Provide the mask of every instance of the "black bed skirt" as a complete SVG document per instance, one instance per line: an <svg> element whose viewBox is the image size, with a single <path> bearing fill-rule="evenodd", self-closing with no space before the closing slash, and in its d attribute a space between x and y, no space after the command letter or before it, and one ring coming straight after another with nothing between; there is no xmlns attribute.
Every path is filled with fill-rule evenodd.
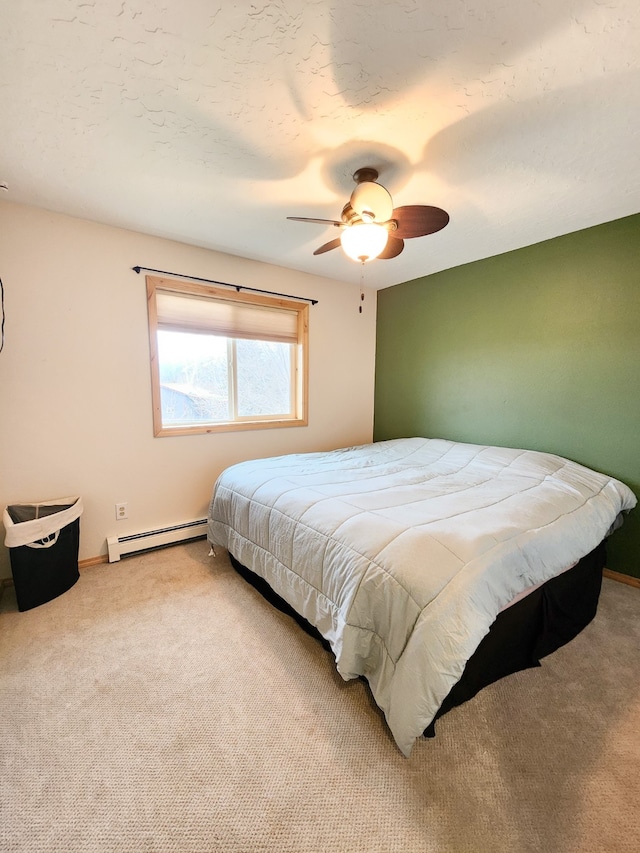
<svg viewBox="0 0 640 853"><path fill-rule="evenodd" d="M467 663L461 678L446 697L433 721L423 734L428 737L435 736L435 720L452 708L469 700L483 688L503 677L528 668L540 666L540 660L577 636L592 620L596 613L602 582L602 571L606 561L605 544L604 542L579 561L573 568L550 580L499 614L491 628ZM273 605L290 616L308 633L320 641L326 649L330 649L329 644L315 628L276 593L266 581L242 565L230 554L231 563L239 574L253 586Z"/></svg>

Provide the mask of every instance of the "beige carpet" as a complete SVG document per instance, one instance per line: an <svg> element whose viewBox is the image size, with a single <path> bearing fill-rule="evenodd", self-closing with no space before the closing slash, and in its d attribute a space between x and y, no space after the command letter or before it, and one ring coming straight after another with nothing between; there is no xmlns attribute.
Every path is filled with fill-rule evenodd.
<svg viewBox="0 0 640 853"><path fill-rule="evenodd" d="M328 654L290 619L268 605L230 567L225 554L209 559L207 543L201 541L87 570L69 593L32 611L18 614L11 589L0 603L0 847L1 851L163 853L277 851L281 853L403 853L407 851L461 853L596 853L640 850L640 591L606 579L598 617L579 638L546 660L542 668L513 676L489 688L439 721L436 739L420 741L408 761L398 752L363 682L343 683Z"/></svg>

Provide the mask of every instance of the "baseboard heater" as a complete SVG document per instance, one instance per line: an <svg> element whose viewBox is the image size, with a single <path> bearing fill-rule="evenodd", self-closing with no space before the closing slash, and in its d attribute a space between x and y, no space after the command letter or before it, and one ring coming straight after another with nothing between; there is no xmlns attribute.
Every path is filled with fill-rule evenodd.
<svg viewBox="0 0 640 853"><path fill-rule="evenodd" d="M109 562L119 561L122 556L127 556L134 553L152 550L197 538L205 538L207 530L207 519L201 519L163 528L117 537L107 537Z"/></svg>

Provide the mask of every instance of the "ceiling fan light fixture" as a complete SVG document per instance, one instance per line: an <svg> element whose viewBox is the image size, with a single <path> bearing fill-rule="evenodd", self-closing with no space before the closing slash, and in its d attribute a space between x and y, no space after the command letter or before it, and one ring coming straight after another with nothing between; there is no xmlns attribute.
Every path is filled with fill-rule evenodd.
<svg viewBox="0 0 640 853"><path fill-rule="evenodd" d="M350 202L352 208L362 217L367 216L378 222L385 222L392 218L393 206L392 197L382 185L372 181L365 181L358 184L351 195Z"/></svg>
<svg viewBox="0 0 640 853"><path fill-rule="evenodd" d="M341 246L349 258L362 263L378 258L385 259L395 258L403 251L406 239L420 237L435 233L445 227L449 221L449 214L440 208L428 205L406 205L395 208L390 194L378 181L378 170L372 167L362 167L351 176L357 185L349 200L343 207L340 221L301 217L286 217L294 220L335 226L341 229L341 236L331 240L318 247L312 254L320 255Z"/></svg>
<svg viewBox="0 0 640 853"><path fill-rule="evenodd" d="M349 258L363 263L374 259L382 253L387 243L388 233L385 227L371 222L363 222L354 224L343 229L340 238L342 248Z"/></svg>

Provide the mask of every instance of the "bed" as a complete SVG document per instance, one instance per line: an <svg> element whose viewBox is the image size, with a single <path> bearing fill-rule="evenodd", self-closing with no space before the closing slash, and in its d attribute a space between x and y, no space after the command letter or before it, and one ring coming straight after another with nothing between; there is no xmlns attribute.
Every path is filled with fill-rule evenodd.
<svg viewBox="0 0 640 853"><path fill-rule="evenodd" d="M321 453L296 454L244 462L224 470L214 487L208 514L208 538L213 547L225 547L233 559L318 632L332 650L339 674L346 680L364 676L401 752L408 756L417 737L432 733L436 718L502 675L530 666L581 631L595 613L604 561L604 541L636 503L635 495L622 482L558 456L539 452L415 437L380 442Z"/></svg>

